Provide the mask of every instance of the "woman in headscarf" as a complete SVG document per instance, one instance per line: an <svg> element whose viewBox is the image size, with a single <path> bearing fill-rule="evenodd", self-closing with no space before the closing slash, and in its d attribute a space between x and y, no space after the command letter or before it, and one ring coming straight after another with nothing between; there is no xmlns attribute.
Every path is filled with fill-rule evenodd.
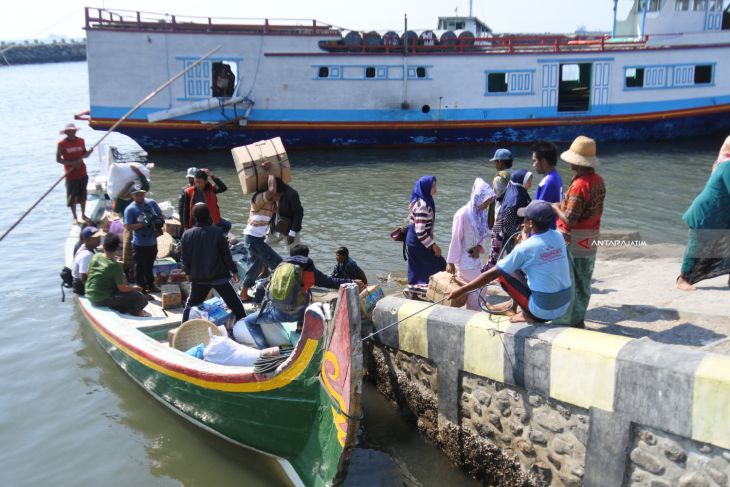
<svg viewBox="0 0 730 487"><path fill-rule="evenodd" d="M730 135L725 141L713 166L711 174L702 192L697 196L683 216L683 219L690 229L688 243L683 260L680 275L675 283L679 289L687 291L696 290L694 283L730 273Z"/></svg>
<svg viewBox="0 0 730 487"><path fill-rule="evenodd" d="M500 210L497 216L493 230L490 255L486 268L490 268L494 266L503 252L503 247L507 246L503 253L509 253L516 243L511 237L519 232L524 218L517 216L517 210L526 207L531 201L528 191L532 183L532 173L524 169L519 169L512 174L510 182L504 195Z"/></svg>
<svg viewBox="0 0 730 487"><path fill-rule="evenodd" d="M427 284L430 276L438 272L445 270L446 262L441 252L441 248L435 243L433 234L436 211L434 199L437 189L437 181L435 177L428 175L418 179L413 188L410 199L409 212L409 223L406 238L408 260L407 264L408 270L408 285Z"/></svg>
<svg viewBox="0 0 730 487"><path fill-rule="evenodd" d="M470 200L454 214L452 228L452 236L447 257L447 271L451 273L464 282L469 282L480 275L482 265L479 256L484 252L489 234L487 211L489 206L495 198L495 193L490 186L482 178L476 178L472 188ZM479 298L476 293L468 294L466 309L479 310Z"/></svg>

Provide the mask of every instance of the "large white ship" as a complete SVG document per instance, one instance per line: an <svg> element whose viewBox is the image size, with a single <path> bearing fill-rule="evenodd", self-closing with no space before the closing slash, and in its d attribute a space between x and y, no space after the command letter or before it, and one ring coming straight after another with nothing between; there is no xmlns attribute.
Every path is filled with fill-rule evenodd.
<svg viewBox="0 0 730 487"><path fill-rule="evenodd" d="M287 145L309 146L528 142L540 138L567 142L580 133L601 140L666 139L701 135L730 130L730 7L722 0L636 0L625 19L614 18L611 35L523 35L495 34L476 17L441 17L436 29L377 32L348 31L315 21L259 21L186 17L86 8L87 51L91 107L85 115L95 129L107 129L151 90L216 46L220 49L133 114L119 129L147 149L226 148L280 135Z"/></svg>

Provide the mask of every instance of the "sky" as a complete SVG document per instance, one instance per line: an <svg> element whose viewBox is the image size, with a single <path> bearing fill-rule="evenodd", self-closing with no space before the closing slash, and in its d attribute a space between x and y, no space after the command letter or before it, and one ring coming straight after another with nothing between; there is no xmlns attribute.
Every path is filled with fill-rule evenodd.
<svg viewBox="0 0 730 487"><path fill-rule="evenodd" d="M15 3L0 16L0 40L45 39L52 35L83 38L84 6L209 17L314 19L334 25L359 30L402 29L404 13L408 15L409 29L434 29L439 16L453 15L456 8L459 15L468 15L469 0L368 0L356 2L340 0L266 0L262 1L242 0L209 0L205 1L181 0L36 0ZM591 31L611 31L613 15L613 0L473 0L473 13L497 33L512 32L546 32L569 33L582 26ZM630 8L633 0L619 0L619 17Z"/></svg>

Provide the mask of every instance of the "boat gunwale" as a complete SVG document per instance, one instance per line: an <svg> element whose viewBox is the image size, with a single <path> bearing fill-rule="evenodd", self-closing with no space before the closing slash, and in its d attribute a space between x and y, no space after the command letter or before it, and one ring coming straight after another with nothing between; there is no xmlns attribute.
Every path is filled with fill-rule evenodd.
<svg viewBox="0 0 730 487"><path fill-rule="evenodd" d="M95 308L85 299L77 296L77 302L95 330L128 355L130 351L163 369L161 373L169 372L182 375L181 380L191 379L212 384L197 384L204 387L219 385L258 385L254 390L237 392L255 392L276 389L284 386L303 373L310 363L321 340L321 326L319 332L315 329L304 327L302 336L291 355L275 374L255 374L252 367L231 366L215 364L197 359L182 352L163 345L129 323L115 312L104 308ZM100 311L117 315L117 323L110 325L102 323L103 317L98 316ZM166 318L158 320L158 325L164 325ZM114 331L113 327L121 327Z"/></svg>

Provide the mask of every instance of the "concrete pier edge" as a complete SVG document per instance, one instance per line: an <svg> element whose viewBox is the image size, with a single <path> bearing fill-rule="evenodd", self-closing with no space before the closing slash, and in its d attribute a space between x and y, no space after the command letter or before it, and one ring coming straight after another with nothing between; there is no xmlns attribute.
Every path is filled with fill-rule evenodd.
<svg viewBox="0 0 730 487"><path fill-rule="evenodd" d="M448 442L448 456L458 464L468 455L453 442L469 443L464 439L469 435L496 447L522 465L534 483L545 485L692 485L693 478L700 485L725 485L730 469L730 356L674 345L573 328L511 324L507 318L437 305L417 314L426 304L389 296L379 302L373 316L373 330L379 330L411 314L416 315L375 336L374 345L399 358L389 364L396 368L412 359L423 359L433 366L437 378L431 387L437 406L439 433L453 436ZM475 380L479 390L464 394L466 380L473 386ZM587 438L583 438L580 421L587 424ZM516 477L513 486L524 482Z"/></svg>

